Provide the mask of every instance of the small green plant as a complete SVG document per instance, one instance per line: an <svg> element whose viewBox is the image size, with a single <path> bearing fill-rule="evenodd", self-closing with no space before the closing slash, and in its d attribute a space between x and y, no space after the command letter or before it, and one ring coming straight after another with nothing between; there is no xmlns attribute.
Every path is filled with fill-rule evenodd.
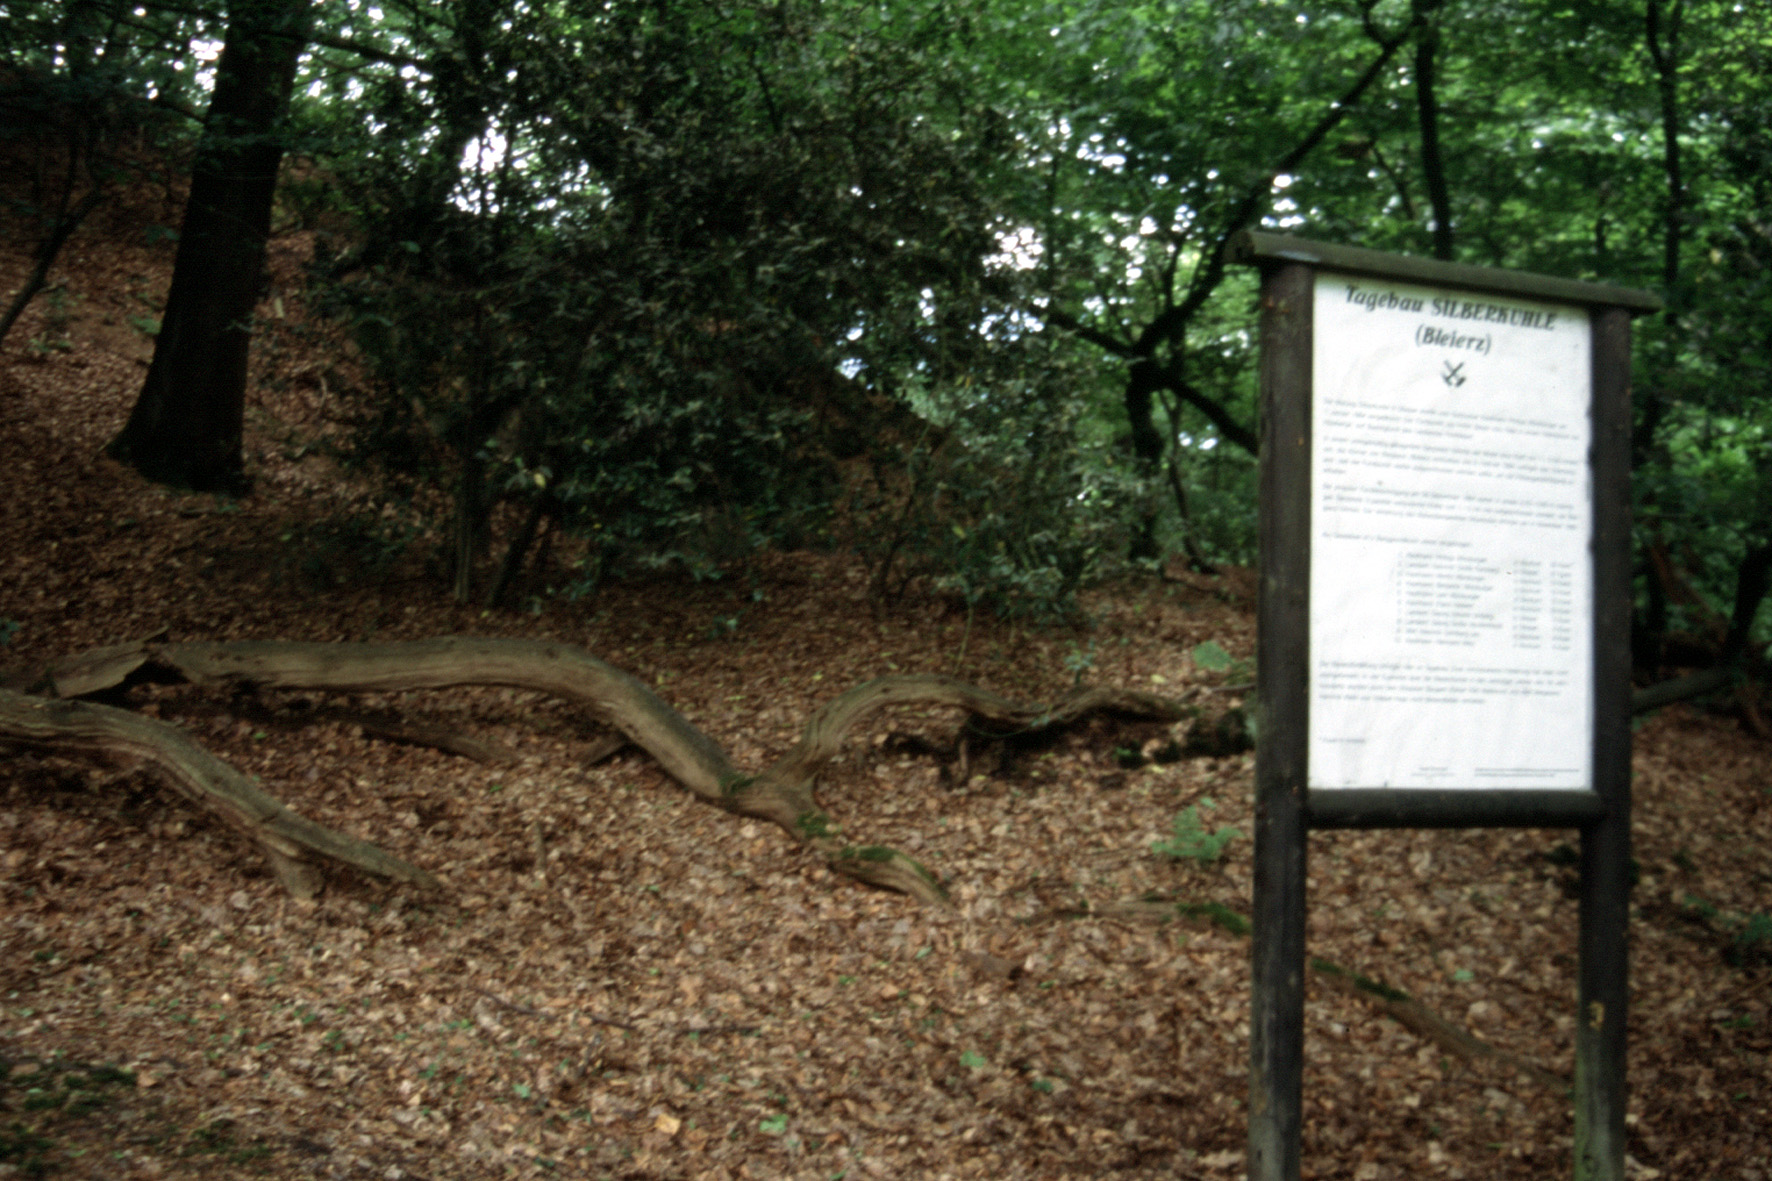
<svg viewBox="0 0 1772 1181"><path fill-rule="evenodd" d="M1172 835L1170 839L1152 843L1152 851L1176 861L1187 859L1206 864L1217 860L1231 841L1242 836L1241 831L1233 826L1223 825L1213 832L1207 830L1200 817L1200 807L1211 808L1214 802L1208 797L1201 800L1198 806L1190 805L1177 814L1172 823Z"/></svg>
<svg viewBox="0 0 1772 1181"><path fill-rule="evenodd" d="M1213 641L1206 641L1194 647L1191 653L1195 666L1205 671L1218 672L1227 670L1232 666L1233 658L1223 647Z"/></svg>
<svg viewBox="0 0 1772 1181"><path fill-rule="evenodd" d="M1252 678L1254 669L1250 661L1236 658L1215 641L1207 641L1193 647L1191 654L1195 666L1202 671L1227 674L1227 680L1238 681Z"/></svg>
<svg viewBox="0 0 1772 1181"><path fill-rule="evenodd" d="M808 839L830 838L838 835L839 830L831 824L828 814L817 811L808 811L801 814L796 820L796 828Z"/></svg>
<svg viewBox="0 0 1772 1181"><path fill-rule="evenodd" d="M1073 674L1073 685L1081 685L1085 674L1095 667L1096 642L1092 639L1085 650L1073 643L1064 661L1065 668Z"/></svg>
<svg viewBox="0 0 1772 1181"><path fill-rule="evenodd" d="M759 1122L759 1131L769 1135L780 1135L785 1131L787 1124L787 1117L784 1113L775 1116L763 1118Z"/></svg>
<svg viewBox="0 0 1772 1181"><path fill-rule="evenodd" d="M1761 963L1772 963L1772 916L1762 913L1754 913L1748 917L1740 930L1736 932L1733 942L1727 953L1728 961L1741 968Z"/></svg>
<svg viewBox="0 0 1772 1181"><path fill-rule="evenodd" d="M31 339L28 346L34 355L41 357L53 352L70 352L73 346L69 334L69 327L72 321L73 305L80 297L70 294L65 284L57 283L45 289L43 295L44 311L43 315L44 331Z"/></svg>

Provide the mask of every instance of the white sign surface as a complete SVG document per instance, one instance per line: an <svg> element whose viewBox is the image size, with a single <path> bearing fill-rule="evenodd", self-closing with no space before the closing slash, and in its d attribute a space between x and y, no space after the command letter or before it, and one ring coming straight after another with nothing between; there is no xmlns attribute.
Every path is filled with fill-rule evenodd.
<svg viewBox="0 0 1772 1181"><path fill-rule="evenodd" d="M1591 786L1592 604L1590 437L1590 325L1585 309L1318 272L1314 307L1309 786L1314 789L1359 788L1585 789Z"/></svg>

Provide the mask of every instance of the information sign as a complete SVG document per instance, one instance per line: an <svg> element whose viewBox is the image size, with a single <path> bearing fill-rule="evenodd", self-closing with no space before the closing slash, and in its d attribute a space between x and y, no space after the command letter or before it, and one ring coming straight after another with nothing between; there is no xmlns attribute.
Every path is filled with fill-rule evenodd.
<svg viewBox="0 0 1772 1181"><path fill-rule="evenodd" d="M1573 1171L1578 1181L1624 1181L1630 807L1629 317L1660 306L1652 295L1597 284L1411 258L1248 231L1233 242L1232 259L1261 266L1261 592L1258 607L1256 792L1248 1177L1253 1181L1299 1181L1301 1169L1307 848L1312 828L1520 826L1580 828Z"/></svg>
<svg viewBox="0 0 1772 1181"><path fill-rule="evenodd" d="M1591 626L1590 335L1587 309L1318 272L1314 299L1309 692L1309 788L1589 788L1591 780Z"/></svg>

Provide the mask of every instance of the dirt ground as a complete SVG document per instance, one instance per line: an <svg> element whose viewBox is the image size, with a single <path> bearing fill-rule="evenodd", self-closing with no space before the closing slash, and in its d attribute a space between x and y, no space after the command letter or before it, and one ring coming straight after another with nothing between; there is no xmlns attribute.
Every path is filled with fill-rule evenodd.
<svg viewBox="0 0 1772 1181"><path fill-rule="evenodd" d="M127 704L178 725L304 815L375 842L446 880L434 894L336 873L315 903L289 899L250 846L140 770L0 753L0 1170L63 1177L664 1178L1232 1178L1243 1172L1249 1016L1247 941L1221 925L1073 915L1148 893L1249 913L1252 764L1248 755L1123 765L1186 734L1097 720L1042 748L947 757L960 717L903 710L856 737L821 789L825 806L859 838L899 846L944 876L955 906L944 912L834 876L779 832L707 808L633 750L593 764L599 730L562 703L500 689L357 697L142 688ZM248 424L253 494L239 502L160 490L101 457L140 387L172 250L146 227L176 223L177 208L148 201L101 210L0 354L0 465L10 501L0 519L0 665L19 665L164 630L173 639L407 639L460 633L570 641L640 677L752 770L787 749L815 707L859 681L891 671L952 673L1015 698L1047 701L1079 679L1228 703L1244 670L1196 667L1197 644L1252 655L1252 607L1234 582L1131 581L1090 595L1091 627L1037 631L975 620L929 599L874 613L859 564L843 554L777 554L713 583L661 578L500 614L456 605L424 567L425 539L398 548L399 513L316 448L340 415L333 348L299 319L299 238L279 239ZM1318 979L1307 1003L1305 1176L1370 1181L1567 1177L1572 1107L1538 1070L1570 1074L1576 928L1570 831L1318 833L1311 840L1309 952L1398 988L1502 1053L1467 1057ZM1772 750L1725 713L1681 705L1642 720L1636 746L1629 1146L1632 1178L1763 1181L1772 1176ZM373 738L363 716L431 723L507 746L514 761L486 763ZM1151 850L1189 805L1208 830L1236 827L1216 858L1165 859ZM26 265L17 241L0 244L0 286L19 283Z"/></svg>

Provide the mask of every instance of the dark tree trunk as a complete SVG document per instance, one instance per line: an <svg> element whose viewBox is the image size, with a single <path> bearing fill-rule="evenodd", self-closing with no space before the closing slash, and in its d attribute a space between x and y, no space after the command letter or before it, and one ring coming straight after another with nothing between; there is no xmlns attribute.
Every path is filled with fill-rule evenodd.
<svg viewBox="0 0 1772 1181"><path fill-rule="evenodd" d="M1423 19L1416 46L1416 92L1423 172L1432 212L1433 257L1450 262L1454 255L1450 190L1439 132L1439 107L1437 93L1439 33L1431 18L1432 12L1438 8L1439 0L1429 0L1418 5L1418 13Z"/></svg>
<svg viewBox="0 0 1772 1181"><path fill-rule="evenodd" d="M1684 0L1674 0L1664 6L1662 0L1650 0L1646 6L1646 44L1655 73L1660 107L1664 170L1667 189L1663 211L1663 284L1670 322L1677 314L1676 301L1679 297L1683 228L1689 199L1683 168L1679 135L1681 120L1678 99L1680 44L1684 11Z"/></svg>
<svg viewBox="0 0 1772 1181"><path fill-rule="evenodd" d="M307 0L239 0L232 8L202 142L199 146L167 303L148 375L129 420L109 450L154 481L202 491L240 492L245 484L242 445L245 388L252 313L259 298L277 172L284 149L278 134L311 15Z"/></svg>
<svg viewBox="0 0 1772 1181"><path fill-rule="evenodd" d="M1749 651L1752 628L1761 603L1772 588L1772 542L1763 541L1749 547L1738 567L1736 597L1721 656L1722 664L1732 665L1743 658Z"/></svg>

